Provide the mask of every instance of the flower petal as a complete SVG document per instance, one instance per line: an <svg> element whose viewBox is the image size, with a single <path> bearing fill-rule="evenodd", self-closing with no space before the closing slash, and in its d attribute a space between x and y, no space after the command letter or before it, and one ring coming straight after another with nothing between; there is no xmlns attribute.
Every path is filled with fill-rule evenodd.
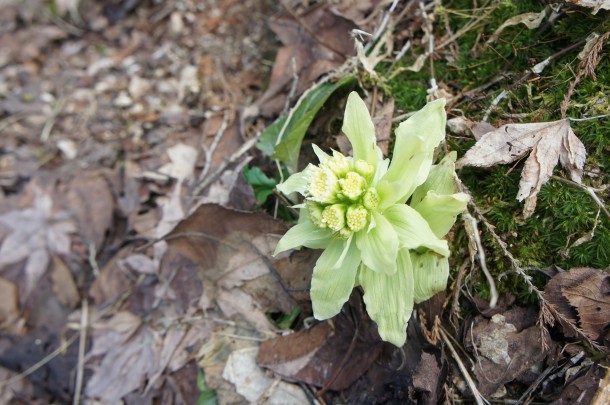
<svg viewBox="0 0 610 405"><path fill-rule="evenodd" d="M354 285L357 272L360 263L360 258L355 243L348 244L345 240L334 238L319 258L314 269L312 278L310 294L315 318L321 320L330 318L339 313L344 303L348 300ZM337 264L344 255L344 259L339 266ZM344 254L345 249L349 250Z"/></svg>
<svg viewBox="0 0 610 405"><path fill-rule="evenodd" d="M305 170L296 173L292 175L282 183L277 185L276 188L281 192L286 195L293 194L291 193L297 192L304 196L306 191L309 184L309 172L308 174L309 165Z"/></svg>
<svg viewBox="0 0 610 405"><path fill-rule="evenodd" d="M430 251L420 254L413 252L411 254L411 259L413 267L414 289L414 298L416 303L420 303L430 298L446 288L447 281L449 274L449 266L447 258L438 255Z"/></svg>
<svg viewBox="0 0 610 405"><path fill-rule="evenodd" d="M312 144L312 149L313 147L314 152L318 158L320 163L323 163L330 159L330 155L329 155L316 145L317 144Z"/></svg>
<svg viewBox="0 0 610 405"><path fill-rule="evenodd" d="M326 247L332 239L330 231L326 229L322 229L314 225L309 219L304 219L298 224L289 229L286 233L280 240L277 245L274 254L274 256L284 251L304 246L307 247L316 249ZM302 208L301 215L307 210L303 209Z"/></svg>
<svg viewBox="0 0 610 405"><path fill-rule="evenodd" d="M384 216L377 212L372 211L372 221L374 221L374 227L356 233L356 244L361 253L363 263L372 270L377 272L389 274L394 274L396 270L396 260L399 242L396 232L393 226Z"/></svg>
<svg viewBox="0 0 610 405"><path fill-rule="evenodd" d="M347 101L342 130L347 136L352 146L354 159L361 159L366 161L376 167L378 158L374 125L367 108L364 102L356 92L351 92Z"/></svg>
<svg viewBox="0 0 610 405"><path fill-rule="evenodd" d="M445 136L446 114L444 109L445 99L440 99L430 103L399 125L395 132L396 138L393 154L393 158L388 170L377 186L382 201L381 210L395 203L404 203L411 195L416 188L424 182L428 175L432 162L434 150Z"/></svg>
<svg viewBox="0 0 610 405"><path fill-rule="evenodd" d="M430 190L440 195L447 195L457 193L457 186L455 180L455 162L458 154L454 151L448 154L442 159L440 163L431 167L428 177L423 184L416 188L409 203L411 207L415 208L427 194Z"/></svg>
<svg viewBox="0 0 610 405"><path fill-rule="evenodd" d="M450 195L439 195L431 190L422 201L415 208L428 223L435 235L440 238L444 237L455 223L457 215L464 211L469 201L469 196L464 193L458 193Z"/></svg>
<svg viewBox="0 0 610 405"><path fill-rule="evenodd" d="M408 322L413 310L414 300L414 288L412 268L408 249L401 249L398 254L398 268L396 273L391 275L375 272L363 265L359 271L358 280L364 291L363 297L368 315L377 323L379 333L382 339L399 347L403 346L406 340L406 331Z"/></svg>
<svg viewBox="0 0 610 405"><path fill-rule="evenodd" d="M416 249L422 247L432 250L441 255L445 256L449 256L449 251L447 241L438 238L433 232L428 223L416 210L404 204L396 204L387 209L384 213L384 215L394 228L398 236L400 242L400 246L409 249Z"/></svg>

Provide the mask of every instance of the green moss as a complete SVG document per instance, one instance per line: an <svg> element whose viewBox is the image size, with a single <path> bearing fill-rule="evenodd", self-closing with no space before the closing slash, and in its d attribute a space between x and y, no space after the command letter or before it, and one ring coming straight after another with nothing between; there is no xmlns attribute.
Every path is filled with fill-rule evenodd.
<svg viewBox="0 0 610 405"><path fill-rule="evenodd" d="M447 46L436 53L434 59L434 79L455 94L467 94L454 105L454 114L461 114L473 121L480 121L495 97L504 89L508 92L489 116L489 122L497 127L506 123L540 122L561 119L561 104L578 70L578 54L583 48L582 43L565 53L559 53L595 32L602 34L610 30L610 13L603 11L594 16L586 9L565 6L560 16L551 24L546 18L539 28L529 30L522 24L505 28L494 43L483 45L504 21L519 14L543 11L544 4L537 1L510 2L491 2L493 11L456 40L451 53ZM610 266L610 221L601 214L596 221L598 206L584 190L553 179L542 187L534 215L526 220L522 217L523 203L516 200L523 163L515 165L503 165L487 169L465 168L459 175L472 192L476 202L522 267L546 267L553 264L566 268L581 266L604 268ZM599 188L610 183L610 117L582 122L572 122L572 128L584 144L588 153L583 181L588 186ZM606 114L610 109L610 47L608 40L600 55L601 60L595 71L598 80L584 76L571 97L567 114L572 119ZM430 69L428 64L419 72L402 72L387 82L399 112L417 110L424 105L430 78ZM481 225L483 243L487 250L488 267L494 276L510 272L498 282L499 292L509 292L518 297L520 303L533 303L536 299L527 289L521 277L511 274L512 266L497 243ZM439 11L436 36L438 42L457 32L490 9L473 10L471 1L447 1ZM449 134L447 141L449 147L461 155L473 145L475 141ZM468 239L463 230L457 230L452 245L452 252L467 252ZM483 275L476 273L472 284L480 297L488 299L489 291ZM556 55L539 76L531 73L531 68L552 55ZM412 64L423 49L416 47L397 68ZM597 221L594 239L574 247L574 242L591 232ZM597 193L606 205L610 207L610 190ZM534 276L534 282L542 287L547 279L540 274ZM554 174L568 179L558 164ZM387 74L387 66L382 66L379 71ZM452 33L444 31L448 25ZM471 92L481 86L481 91Z"/></svg>

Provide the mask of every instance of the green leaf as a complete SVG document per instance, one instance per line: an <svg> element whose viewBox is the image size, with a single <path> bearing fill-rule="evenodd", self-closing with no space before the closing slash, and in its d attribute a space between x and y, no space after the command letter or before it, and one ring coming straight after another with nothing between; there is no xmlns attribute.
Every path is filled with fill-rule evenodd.
<svg viewBox="0 0 610 405"><path fill-rule="evenodd" d="M300 305L296 305L290 313L282 314L279 318L275 323L278 328L283 329L290 329L292 325L296 319L299 315L302 309Z"/></svg>
<svg viewBox="0 0 610 405"><path fill-rule="evenodd" d="M421 254L411 252L411 258L413 266L414 290L414 298L416 303L420 303L430 298L446 288L447 281L449 274L449 266L447 258L438 255L431 251L427 251Z"/></svg>
<svg viewBox="0 0 610 405"><path fill-rule="evenodd" d="M292 172L296 171L302 141L310 124L320 109L333 92L339 88L353 81L353 77L347 77L335 83L329 83L323 84L306 96L300 105L296 110L287 126L280 143L276 147L276 142L281 130L286 122L287 117L281 118L265 130L262 134L257 146L262 152L283 162L289 167Z"/></svg>
<svg viewBox="0 0 610 405"><path fill-rule="evenodd" d="M396 269L396 261L399 245L399 240L392 224L382 215L374 211L372 213L372 220L375 226L371 229L359 231L356 235L356 243L362 254L362 260L364 264L374 271L382 273L391 274L395 273Z"/></svg>
<svg viewBox="0 0 610 405"><path fill-rule="evenodd" d="M377 165L378 155L376 143L375 128L367 107L364 102L356 92L351 92L348 98L346 106L342 130L347 136L352 146L354 160L361 159L366 161L376 168Z"/></svg>
<svg viewBox="0 0 610 405"><path fill-rule="evenodd" d="M396 204L387 209L383 214L394 228L400 242L400 246L409 249L416 249L424 247L444 256L449 256L449 251L447 241L440 239L434 234L427 221L414 209L404 204Z"/></svg>
<svg viewBox="0 0 610 405"><path fill-rule="evenodd" d="M251 168L245 167L244 170L244 176L246 180L253 188L257 201L261 204L265 202L269 195L271 195L277 183L275 180L268 177L264 174L260 168L256 167Z"/></svg>
<svg viewBox="0 0 610 405"><path fill-rule="evenodd" d="M399 125L395 132L396 138L392 160L387 172L379 182L377 189L381 199L380 209L384 209L395 203L404 203L411 196L415 189L425 181L431 169L434 149L445 138L446 114L444 109L445 99L440 99L430 103Z"/></svg>
<svg viewBox="0 0 610 405"><path fill-rule="evenodd" d="M358 274L358 280L364 291L364 299L368 315L377 323L379 334L383 340L391 343L398 347L402 347L406 340L406 331L408 322L413 310L414 298L413 270L408 249L401 249L398 253L398 267L396 273L391 275L375 272L363 265Z"/></svg>
<svg viewBox="0 0 610 405"><path fill-rule="evenodd" d="M215 391L208 386L207 385L205 380L205 376L202 370L199 370L197 377L197 387L201 393L197 401L197 405L217 405L217 399Z"/></svg>
<svg viewBox="0 0 610 405"><path fill-rule="evenodd" d="M349 242L335 237L321 255L317 262L313 272L310 292L313 310L315 318L321 320L327 319L332 317L339 313L344 303L348 300L355 283L355 280L358 268L361 262L357 247L353 241Z"/></svg>

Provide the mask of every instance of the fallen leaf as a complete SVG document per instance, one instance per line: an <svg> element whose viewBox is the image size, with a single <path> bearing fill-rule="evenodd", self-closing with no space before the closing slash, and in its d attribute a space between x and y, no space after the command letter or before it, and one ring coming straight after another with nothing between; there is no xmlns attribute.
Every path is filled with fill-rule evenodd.
<svg viewBox="0 0 610 405"><path fill-rule="evenodd" d="M536 316L534 311L529 311L522 308L516 308L503 314L496 314L488 320L480 316L476 317L465 342L465 347L476 354L476 365L474 369L474 373L478 381L477 387L484 396L488 396L494 393L504 384L517 379L533 367L541 367L547 354L551 353L550 337L547 330L536 325Z"/></svg>
<svg viewBox="0 0 610 405"><path fill-rule="evenodd" d="M344 311L360 318L356 328L353 320L343 312L330 321L326 321L304 330L262 342L257 359L258 364L269 369L286 380L294 382L302 382L320 387L330 384L330 389L339 391L347 388L360 377L365 374L381 353L383 345L370 318L362 310L362 305L354 305L359 294L353 294L349 304L353 311Z"/></svg>
<svg viewBox="0 0 610 405"><path fill-rule="evenodd" d="M261 213L252 213L234 210L211 204L204 204L199 207L188 217L179 223L167 237L170 248L175 249L199 265L203 283L205 300L211 308L215 301L229 316L238 314L256 325L266 328L274 328L266 318L265 312L290 312L295 304L283 287L272 264L277 260L271 256L277 241L285 231L285 224Z"/></svg>
<svg viewBox="0 0 610 405"><path fill-rule="evenodd" d="M115 205L113 195L108 182L102 173L98 172L85 172L72 178L67 185L59 190L58 198L60 203L74 215L79 226L79 233L84 236L86 244L93 243L98 250L103 244L109 230L112 226Z"/></svg>
<svg viewBox="0 0 610 405"><path fill-rule="evenodd" d="M12 232L5 238L0 249L0 268L26 259L25 270L25 286L19 299L25 300L29 295L40 278L45 272L50 261L50 253L61 254L70 254L71 242L70 234L76 231L76 227L73 222L69 220L65 212L54 214L52 210L53 203L49 195L38 192L34 201L34 207L16 210L0 215L0 225L10 228Z"/></svg>
<svg viewBox="0 0 610 405"><path fill-rule="evenodd" d="M296 74L298 78L296 94L298 96L322 75L337 68L344 62L346 58L354 54L353 42L348 34L356 27L353 22L340 16L328 12L328 4L320 7L313 7L296 19L292 16L279 16L269 20L269 27L278 35L284 46L278 50L269 81L268 90L254 103L262 116L271 116L277 114L281 111L285 103L286 96L283 91L287 92ZM292 69L293 61L296 69Z"/></svg>
<svg viewBox="0 0 610 405"><path fill-rule="evenodd" d="M256 363L258 347L251 347L234 351L230 355L225 366L223 373L223 378L235 385L236 391L251 403L261 403L277 405L290 404L305 404L309 402L303 390L298 386L281 381L271 390L270 387L274 384L274 380L265 374L265 373Z"/></svg>
<svg viewBox="0 0 610 405"><path fill-rule="evenodd" d="M593 8L592 14L596 14L600 9L610 10L610 0L568 0L568 2L579 6L589 8Z"/></svg>
<svg viewBox="0 0 610 405"><path fill-rule="evenodd" d="M63 260L56 255L52 256L53 269L51 272L51 280L53 284L53 291L61 304L74 309L80 302L80 295L77 287L70 270Z"/></svg>
<svg viewBox="0 0 610 405"><path fill-rule="evenodd" d="M180 182L191 177L193 174L198 154L196 149L190 146L180 143L179 143L167 149L167 153L171 161L172 162L165 165L159 169L159 172L167 175L176 179Z"/></svg>
<svg viewBox="0 0 610 405"><path fill-rule="evenodd" d="M568 172L572 180L578 183L582 183L582 170L584 166L586 155L585 147L576 136L570 126L569 120L565 119L557 121L541 123L517 124L508 124L484 135L477 142L456 164L456 168L467 166L489 167L498 164L504 164L514 162L529 154L522 172L517 199L521 201L526 200L524 211L524 217L531 217L536 205L537 195L541 188L551 177L554 169L559 161Z"/></svg>
<svg viewBox="0 0 610 405"><path fill-rule="evenodd" d="M3 331L14 334L19 334L19 328L17 324L19 317L20 311L19 311L18 290L17 286L12 282L3 278L0 278L0 297L3 297L0 301L0 331Z"/></svg>
<svg viewBox="0 0 610 405"><path fill-rule="evenodd" d="M562 391L559 399L552 403L558 405L585 404L600 405L604 405L608 403L607 401L595 401L597 392L602 392L599 398L603 395L603 391L608 391L607 381L603 381L605 373L608 373L607 368L597 364L592 364L584 374L577 377L568 383L566 385ZM608 398L607 393L605 398Z"/></svg>
<svg viewBox="0 0 610 405"><path fill-rule="evenodd" d="M506 27L513 26L519 24L524 24L527 28L531 30L536 28L540 26L546 15L546 8L539 13L532 12L521 14L510 18L500 25L487 41L486 46L496 41L499 35Z"/></svg>
<svg viewBox="0 0 610 405"><path fill-rule="evenodd" d="M86 385L85 392L86 397L91 400L95 399L105 403L121 404L121 399L129 393L142 387L147 378L154 374L155 356L159 351L162 343L148 327L140 327L128 338L124 335L119 338L122 343L113 345L104 355L100 363Z"/></svg>
<svg viewBox="0 0 610 405"><path fill-rule="evenodd" d="M573 325L565 325L566 321L561 322L564 327L564 333L569 336L576 336L573 330L576 326L580 328L586 336L593 340L610 347L610 336L609 332L610 320L607 316L610 312L610 276L603 271L591 268L574 268L569 271L559 273L550 280L545 287L544 298Z"/></svg>

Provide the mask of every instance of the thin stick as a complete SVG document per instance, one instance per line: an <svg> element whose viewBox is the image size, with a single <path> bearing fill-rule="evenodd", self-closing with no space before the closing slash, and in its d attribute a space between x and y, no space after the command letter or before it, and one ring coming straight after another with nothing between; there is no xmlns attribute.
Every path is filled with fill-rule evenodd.
<svg viewBox="0 0 610 405"><path fill-rule="evenodd" d="M82 302L81 312L80 333L78 353L78 359L75 389L73 400L73 405L79 405L82 389L84 373L84 361L87 339L88 317L89 310L88 309L88 303L87 299L83 299Z"/></svg>
<svg viewBox="0 0 610 405"><path fill-rule="evenodd" d="M226 130L228 123L229 117L228 110L225 110L221 124L215 135L213 141L208 149L205 145L201 145L205 155L205 163L204 167L201 172L199 177L200 181L203 181L207 175L211 167L212 163L212 158L223 135Z"/></svg>
<svg viewBox="0 0 610 405"><path fill-rule="evenodd" d="M197 196L201 194L203 190L207 188L211 184L225 171L228 166L236 161L246 153L253 147L255 146L258 141L260 134L256 134L258 135L247 141L235 152L227 159L224 160L214 172L205 179L194 186L191 196Z"/></svg>
<svg viewBox="0 0 610 405"><path fill-rule="evenodd" d="M466 212L462 216L464 220L470 228L472 236L476 245L479 259L480 266L483 271L488 282L490 287L490 296L489 308L495 308L498 300L498 295L494 280L486 265L486 258L480 237L480 234L478 229L477 222L470 214Z"/></svg>
<svg viewBox="0 0 610 405"><path fill-rule="evenodd" d="M568 117L567 119L574 122L582 122L587 121L604 118L609 117L610 117L610 114L603 114L605 115L600 115L591 117L581 118L572 118Z"/></svg>
<svg viewBox="0 0 610 405"><path fill-rule="evenodd" d="M439 331L442 338L449 349L461 372L474 396L476 403L479 405L490 404L480 393L477 389L476 385L465 366L461 360L455 349L451 343L447 335L441 326Z"/></svg>

